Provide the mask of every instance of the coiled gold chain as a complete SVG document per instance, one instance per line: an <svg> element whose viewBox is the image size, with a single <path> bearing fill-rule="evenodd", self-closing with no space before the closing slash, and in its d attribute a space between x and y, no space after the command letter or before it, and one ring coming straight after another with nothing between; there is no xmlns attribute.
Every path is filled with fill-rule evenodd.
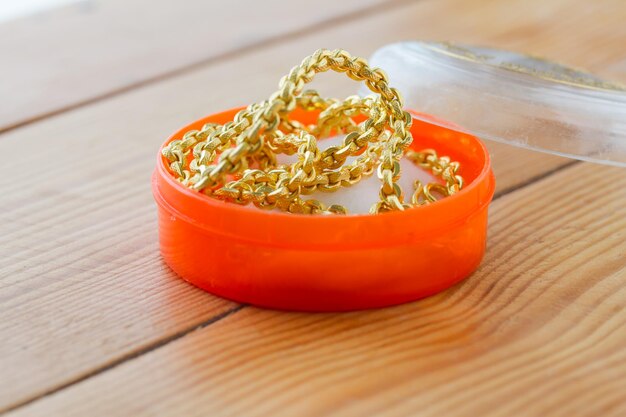
<svg viewBox="0 0 626 417"><path fill-rule="evenodd" d="M251 105L237 113L233 120L222 125L208 123L199 130L188 131L179 139L173 140L163 150L172 174L186 186L215 198L241 204L252 203L259 208L270 209L276 208L293 213L347 213L346 209L339 205L326 206L318 200L302 197L317 191L332 191L355 184L375 171L381 181L380 200L371 207L371 213L399 210L429 203L458 192L463 185L463 178L457 174L459 164L430 150L419 152L407 150L413 139L409 129L413 119L403 108L399 91L389 87L386 74L382 70L370 68L364 59L352 56L345 51L321 49L305 59L280 80L279 89L267 100ZM317 92L303 88L317 73L329 70L344 73L353 80L362 81L377 95L365 97L352 96L342 100L322 98ZM404 202L402 189L397 182L400 175L400 159L404 156L442 179L444 183L416 184L410 203ZM295 108L319 112L317 123L307 126L288 117ZM346 134L341 145L319 149L318 140L333 134ZM294 164L278 164L276 154L298 155ZM360 115L368 118L358 125L353 118ZM350 156L355 158L351 163L346 162Z"/></svg>

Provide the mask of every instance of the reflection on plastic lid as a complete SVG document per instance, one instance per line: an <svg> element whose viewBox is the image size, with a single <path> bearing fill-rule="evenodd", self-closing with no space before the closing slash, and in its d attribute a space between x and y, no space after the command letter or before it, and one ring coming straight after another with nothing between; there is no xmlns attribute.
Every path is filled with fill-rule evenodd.
<svg viewBox="0 0 626 417"><path fill-rule="evenodd" d="M385 46L377 51L370 60L371 65L382 68L389 76L391 84L403 94L407 108L450 122L455 129L483 138L525 148L583 160L613 165L626 166L626 90L623 86L603 80L593 75L542 59L512 52L479 47L431 42L404 42Z"/></svg>

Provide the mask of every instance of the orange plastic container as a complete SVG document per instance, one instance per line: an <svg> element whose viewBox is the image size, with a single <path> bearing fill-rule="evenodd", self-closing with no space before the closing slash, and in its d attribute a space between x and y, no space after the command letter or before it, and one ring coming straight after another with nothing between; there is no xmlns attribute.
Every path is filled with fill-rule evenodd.
<svg viewBox="0 0 626 417"><path fill-rule="evenodd" d="M167 264L185 280L214 294L237 301L270 308L307 311L342 311L387 306L422 298L447 288L468 276L478 267L485 250L488 206L493 196L495 183L487 150L477 138L415 119L412 128L414 150L433 148L461 163L460 173L467 183L459 193L427 206L377 215L356 214L346 216L296 215L241 206L216 200L187 188L174 179L166 167L166 160L159 154L152 181L153 192L158 208L161 253ZM198 120L172 135L165 144L191 129L198 129L207 122L224 123L232 119L239 109L233 109ZM308 124L315 121L316 114L297 110L290 117Z"/></svg>

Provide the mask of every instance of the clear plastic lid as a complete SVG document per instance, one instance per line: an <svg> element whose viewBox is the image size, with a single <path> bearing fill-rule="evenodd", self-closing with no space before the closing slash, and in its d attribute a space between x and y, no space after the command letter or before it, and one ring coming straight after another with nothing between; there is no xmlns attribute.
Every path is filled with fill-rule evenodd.
<svg viewBox="0 0 626 417"><path fill-rule="evenodd" d="M405 42L388 45L376 51L370 60L372 65L383 69L389 76L391 84L403 94L406 108L435 116L439 124L479 137L526 148L583 160L613 165L626 166L626 89L622 86L608 82L585 72L560 65L543 59L501 50L437 42Z"/></svg>

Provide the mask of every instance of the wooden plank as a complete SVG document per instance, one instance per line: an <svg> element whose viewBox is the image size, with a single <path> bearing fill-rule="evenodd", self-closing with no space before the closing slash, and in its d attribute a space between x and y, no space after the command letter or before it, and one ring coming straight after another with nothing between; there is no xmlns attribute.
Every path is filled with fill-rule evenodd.
<svg viewBox="0 0 626 417"><path fill-rule="evenodd" d="M319 0L304 13L299 2L280 0L251 1L243 0L213 1L194 0L182 2L175 0L160 0L156 6L152 0L108 0L97 2L79 2L0 25L0 79L12 81L0 83L0 131L70 108L116 91L121 91L203 62L277 40L282 36L310 30L321 25L331 24L353 14L372 13L394 1L380 0Z"/></svg>
<svg viewBox="0 0 626 417"><path fill-rule="evenodd" d="M66 416L152 415L219 416L353 416L370 415L393 416L530 416L622 416L626 410L626 331L626 178L622 169L579 164L499 199L492 204L489 247L483 266L471 278L443 294L398 307L345 314L299 314L248 308L219 322L118 367L23 408L9 416L61 415Z"/></svg>
<svg viewBox="0 0 626 417"><path fill-rule="evenodd" d="M6 376L0 380L0 409L17 406L106 369L186 333L192 327L210 321L234 305L213 298L177 281L157 259L154 207L147 187L156 149L167 134L180 125L211 112L260 99L272 92L279 76L304 55L321 46L338 44L360 55L369 55L376 47L400 38L455 38L502 47L515 46L519 49L551 51L535 37L527 43L502 35L518 28L566 37L571 43L569 49L555 49L548 54L577 65L585 61L600 69L616 58L590 58L588 42L595 42L594 33L612 33L622 18L607 12L602 27L580 25L588 15L564 1L557 2L558 23L534 25L536 14L522 0L509 5L522 11L515 20L505 18L511 11L487 0L491 14L477 13L454 1L426 2L357 20L278 45L272 45L201 68L195 71L5 134L0 141L0 153L11 156L0 167L0 253L0 337L7 342L0 345L0 368ZM560 159L493 145L494 161L500 193L524 183L565 163ZM354 84L345 83L338 77L323 78L335 96L354 91ZM621 44L609 40L602 46L616 54ZM26 168L33 169L34 175L23 175Z"/></svg>

